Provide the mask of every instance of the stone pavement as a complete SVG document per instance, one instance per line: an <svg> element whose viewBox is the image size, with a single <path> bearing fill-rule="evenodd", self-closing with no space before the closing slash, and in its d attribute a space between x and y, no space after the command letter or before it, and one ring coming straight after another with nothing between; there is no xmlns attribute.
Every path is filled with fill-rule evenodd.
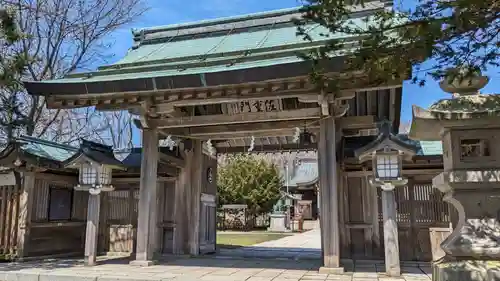
<svg viewBox="0 0 500 281"><path fill-rule="evenodd" d="M277 258L301 260L302 259L321 259L321 237L319 228L314 229L303 233L299 233L276 240L268 241L255 245L233 249L219 249L219 256L249 257L254 257Z"/></svg>
<svg viewBox="0 0 500 281"><path fill-rule="evenodd" d="M284 261L264 259L223 259L211 257L189 258L170 257L163 260L158 265L141 268L128 265L128 258L107 258L100 257L98 266L91 267L84 267L82 259L68 259L46 260L42 262L10 263L0 264L0 281L7 281L153 281L193 281L197 280L208 281L294 281L305 280L376 281L430 281L430 267L421 265L413 267L402 265L403 274L402 278L388 278L383 274L384 269L383 264L374 262L350 264L344 264L346 273L342 275L336 275L318 274L319 260Z"/></svg>

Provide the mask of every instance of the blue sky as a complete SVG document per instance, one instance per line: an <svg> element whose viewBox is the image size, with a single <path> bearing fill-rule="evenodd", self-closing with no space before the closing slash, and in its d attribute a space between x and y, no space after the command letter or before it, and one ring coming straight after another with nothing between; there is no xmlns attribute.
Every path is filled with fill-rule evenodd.
<svg viewBox="0 0 500 281"><path fill-rule="evenodd" d="M113 61L108 61L111 63L124 56L132 43L132 37L130 32L130 28L138 28L172 24L177 23L190 22L205 19L210 19L237 15L300 6L299 0L148 0L147 3L150 8L143 16L131 25L112 34L112 39L115 43L111 51L114 55ZM409 82L405 82L403 88L403 97L402 114L401 118L402 122L411 120L411 105L416 104L425 108L438 99L447 97L447 94L442 92L435 81L428 79L426 86L422 87L413 84ZM490 76L491 82L482 91L486 93L500 93L500 69L493 69L486 73ZM410 7L414 5L415 0L397 0L398 4L404 7Z"/></svg>

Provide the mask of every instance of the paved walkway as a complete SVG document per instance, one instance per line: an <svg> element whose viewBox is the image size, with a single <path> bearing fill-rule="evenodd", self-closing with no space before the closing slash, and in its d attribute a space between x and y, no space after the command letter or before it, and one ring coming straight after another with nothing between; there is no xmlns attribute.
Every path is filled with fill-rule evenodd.
<svg viewBox="0 0 500 281"><path fill-rule="evenodd" d="M342 275L330 275L317 273L321 262L311 260L293 261L295 262L264 259L218 259L213 257L197 258L177 258L172 257L164 260L158 265L141 268L128 266L128 259L119 259L99 258L99 265L92 267L85 267L82 260L46 260L42 262L36 262L0 264L0 281L7 281L156 281L193 281L197 280L208 281L300 281L310 280L371 281L430 281L430 266L412 267L402 266L403 276L400 278L387 278L383 272L384 268L382 264L372 262L355 264L344 264L346 273Z"/></svg>
<svg viewBox="0 0 500 281"><path fill-rule="evenodd" d="M255 245L233 249L219 249L219 256L251 257L280 258L285 259L293 259L297 260L306 259L321 259L321 237L319 228L314 229L306 232L288 236L277 240L268 241Z"/></svg>

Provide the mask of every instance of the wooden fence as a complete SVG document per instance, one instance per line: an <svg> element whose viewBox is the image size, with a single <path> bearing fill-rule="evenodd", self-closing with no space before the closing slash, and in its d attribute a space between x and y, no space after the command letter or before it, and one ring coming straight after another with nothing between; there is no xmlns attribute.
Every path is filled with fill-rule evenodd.
<svg viewBox="0 0 500 281"><path fill-rule="evenodd" d="M101 251L120 253L128 253L133 251L135 243L136 228L137 222L137 209L139 197L139 191L135 183L128 185L119 185L117 190L104 194L102 205L101 219L102 223L100 229L100 247Z"/></svg>
<svg viewBox="0 0 500 281"><path fill-rule="evenodd" d="M270 218L269 214L252 215L247 213L246 205L225 205L217 211L217 230L235 230L246 231L256 229L268 229L270 222Z"/></svg>
<svg viewBox="0 0 500 281"><path fill-rule="evenodd" d="M17 246L18 220L20 192L18 186L0 186L0 260L7 259L16 254Z"/></svg>
<svg viewBox="0 0 500 281"><path fill-rule="evenodd" d="M446 236L446 229L451 230L450 225L451 219L450 206L442 200L443 194L432 187L430 180L418 181L411 178L406 186L397 187L395 191L400 253L401 260L408 261L430 261L435 256L440 255L435 251L440 250L438 246ZM372 187L365 177L342 177L343 182L340 186L339 216L341 249L342 258L355 259L384 259L383 222L381 194L381 189ZM439 227L439 232L430 230Z"/></svg>
<svg viewBox="0 0 500 281"><path fill-rule="evenodd" d="M438 190L433 188L431 183L427 182L414 182L410 181L408 185L396 188L396 194L397 218L399 238L400 254L401 260L430 261L438 248L433 249L432 244L439 244L447 235L442 235L443 229L450 229L450 225L451 221L449 204L443 201L443 194ZM382 232L383 220L382 215L380 197L380 188L378 192L379 202L379 224ZM433 237L434 231L430 230L434 228L438 228L442 230L439 237ZM381 239L381 245L383 245L383 236Z"/></svg>

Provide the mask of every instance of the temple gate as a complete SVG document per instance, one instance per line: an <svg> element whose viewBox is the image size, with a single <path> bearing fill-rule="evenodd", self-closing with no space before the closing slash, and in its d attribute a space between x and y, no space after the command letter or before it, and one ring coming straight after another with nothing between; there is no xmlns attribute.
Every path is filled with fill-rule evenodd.
<svg viewBox="0 0 500 281"><path fill-rule="evenodd" d="M305 150L317 149L319 157L319 176L322 243L324 271L340 272L341 241L346 239L340 227L346 217L340 198L339 182L347 175L342 155L338 153L345 138L377 135L376 122L388 119L398 129L402 90L402 80L395 80L381 85L372 83L363 72L349 73L343 70L342 57L333 57L324 65L328 75L341 78L340 91L333 93L320 91L309 80L311 64L298 58L296 52L312 50L322 41L320 33L329 32L314 26L313 42L306 42L296 36L292 18L300 16L297 8L234 18L133 31L135 44L126 57L114 64L100 67L98 71L80 74L71 74L63 79L24 83L30 94L44 96L49 108L65 109L93 106L98 110L128 110L137 116L136 124L142 131L143 146L137 228L136 265L152 265L155 254L171 248L173 253L197 255L214 250L215 215L213 210L216 175L214 154L256 151ZM173 206L168 206L158 186L157 168L159 158L164 157L159 151L159 139L173 140L181 155L175 183ZM383 10L388 3L384 1L374 1L374 7L357 9L353 14L354 21L361 21L376 7ZM161 215L164 208L173 208L173 217L166 220ZM303 141L294 141L298 133Z"/></svg>

